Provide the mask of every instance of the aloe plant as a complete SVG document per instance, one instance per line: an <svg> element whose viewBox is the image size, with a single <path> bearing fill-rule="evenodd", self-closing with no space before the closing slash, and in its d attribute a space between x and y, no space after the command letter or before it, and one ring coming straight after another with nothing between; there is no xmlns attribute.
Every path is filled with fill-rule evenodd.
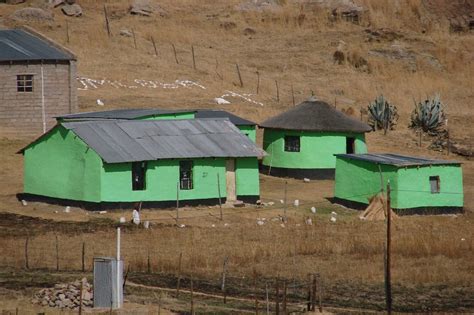
<svg viewBox="0 0 474 315"><path fill-rule="evenodd" d="M368 124L375 130L383 129L385 135L390 128L390 130L394 129L399 117L396 106L391 104L385 99L383 95L379 95L373 102L368 105L368 113L369 111Z"/></svg>
<svg viewBox="0 0 474 315"><path fill-rule="evenodd" d="M417 103L415 100L415 107L411 115L411 121L410 128L416 129L420 129L424 132L435 135L440 133L444 129L445 123L445 119L444 106L440 99L440 95L436 94L433 98L429 98L425 100Z"/></svg>

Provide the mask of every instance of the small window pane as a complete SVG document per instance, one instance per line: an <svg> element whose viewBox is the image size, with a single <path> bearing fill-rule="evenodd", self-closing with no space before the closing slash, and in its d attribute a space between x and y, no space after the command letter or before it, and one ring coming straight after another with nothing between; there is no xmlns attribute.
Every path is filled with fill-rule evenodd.
<svg viewBox="0 0 474 315"><path fill-rule="evenodd" d="M436 193L440 193L440 180L439 176L431 176L429 177L431 192L432 194Z"/></svg>
<svg viewBox="0 0 474 315"><path fill-rule="evenodd" d="M32 92L33 90L33 75L17 75L17 91L20 92Z"/></svg>
<svg viewBox="0 0 474 315"><path fill-rule="evenodd" d="M132 190L145 190L146 188L146 175L147 163L145 162L133 162L132 165Z"/></svg>
<svg viewBox="0 0 474 315"><path fill-rule="evenodd" d="M180 161L179 165L180 169L180 189L183 190L189 190L193 189L193 162L191 161Z"/></svg>
<svg viewBox="0 0 474 315"><path fill-rule="evenodd" d="M285 136L284 141L284 150L287 152L300 152L300 137L298 136Z"/></svg>

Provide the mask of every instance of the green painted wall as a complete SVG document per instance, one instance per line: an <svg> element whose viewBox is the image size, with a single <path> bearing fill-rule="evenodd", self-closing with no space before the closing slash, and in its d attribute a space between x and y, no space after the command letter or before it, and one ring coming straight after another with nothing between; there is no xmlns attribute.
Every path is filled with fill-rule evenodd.
<svg viewBox="0 0 474 315"><path fill-rule="evenodd" d="M102 173L101 190L101 200L110 202L119 201L129 202L136 201L161 201L176 200L176 194L177 184L179 180L179 160L159 160L157 161L149 161L146 176L146 189L142 191L133 191L131 183L131 163L109 164L104 164ZM221 193L221 197L226 197L225 158L216 159L209 158L207 159L195 159L193 171L193 190L180 190L179 195L180 200L186 200L218 198L217 179L217 174L219 174ZM259 195L258 169L257 158L247 158L245 159L237 159L236 167L237 195Z"/></svg>
<svg viewBox="0 0 474 315"><path fill-rule="evenodd" d="M383 179L384 188L389 179L393 190L398 188L397 175L397 170L395 167L387 165L380 165L382 172L382 180L381 178L378 165L364 161L347 159L338 157L336 163L335 186L334 197L362 203L368 204L368 199L381 191L381 183Z"/></svg>
<svg viewBox="0 0 474 315"><path fill-rule="evenodd" d="M381 165L382 174L385 188L390 179L392 193L391 194L391 203L393 208L398 209L425 207L463 207L462 168L457 165L437 165L416 167L400 168L388 165ZM336 165L335 190L334 195L338 198L369 204L367 198L375 194L373 193L380 190L381 182L379 170L377 164L365 161L354 160L338 157ZM440 193L436 193L432 194L429 179L430 176L440 176Z"/></svg>
<svg viewBox="0 0 474 315"><path fill-rule="evenodd" d="M246 135L255 143L256 141L256 126L248 125L239 125L238 128L242 133Z"/></svg>
<svg viewBox="0 0 474 315"><path fill-rule="evenodd" d="M195 118L195 112L180 112L178 113L161 114L146 116L137 118L139 119L137 120L161 120L180 119L191 119Z"/></svg>
<svg viewBox="0 0 474 315"><path fill-rule="evenodd" d="M335 168L336 162L335 154L346 153L346 137L352 137L356 138L355 145L356 149L356 153L367 153L367 148L365 141L365 136L363 133L359 134L337 133L316 132L294 131L271 129L265 129L263 139L263 148L268 154L263 160L263 165L282 168L299 169L328 169ZM300 135L300 152L284 152L284 137L287 135Z"/></svg>
<svg viewBox="0 0 474 315"><path fill-rule="evenodd" d="M95 202L100 201L100 171L102 162L95 152L89 149L82 140L81 140L71 132L60 126L56 128L48 134L43 137L40 141L29 146L24 152L24 192L33 194L65 199L80 200Z"/></svg>
<svg viewBox="0 0 474 315"><path fill-rule="evenodd" d="M463 197L462 168L458 165L434 165L430 166L401 168L398 171L398 179L399 185L393 203L393 207L401 209L426 206L437 207L453 206L454 207L463 207ZM440 193L431 193L431 189L429 179L430 176L439 176L440 180Z"/></svg>

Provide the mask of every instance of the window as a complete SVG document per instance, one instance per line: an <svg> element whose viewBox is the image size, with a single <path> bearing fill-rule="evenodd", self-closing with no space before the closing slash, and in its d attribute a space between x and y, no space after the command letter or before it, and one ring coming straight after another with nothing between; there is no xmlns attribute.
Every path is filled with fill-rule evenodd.
<svg viewBox="0 0 474 315"><path fill-rule="evenodd" d="M33 75L17 75L17 92L32 92L33 90Z"/></svg>
<svg viewBox="0 0 474 315"><path fill-rule="evenodd" d="M146 175L147 163L145 162L133 162L132 165L132 190L136 191L139 190L145 190L146 188Z"/></svg>
<svg viewBox="0 0 474 315"><path fill-rule="evenodd" d="M347 154L351 154L355 153L355 138L349 137L347 137L346 140L346 152Z"/></svg>
<svg viewBox="0 0 474 315"><path fill-rule="evenodd" d="M429 177L431 192L432 194L439 193L440 193L440 180L439 176L431 176Z"/></svg>
<svg viewBox="0 0 474 315"><path fill-rule="evenodd" d="M183 190L189 190L193 189L193 162L191 161L180 161L179 165L180 177L180 189Z"/></svg>
<svg viewBox="0 0 474 315"><path fill-rule="evenodd" d="M300 136L285 136L284 141L284 150L287 152L300 152Z"/></svg>

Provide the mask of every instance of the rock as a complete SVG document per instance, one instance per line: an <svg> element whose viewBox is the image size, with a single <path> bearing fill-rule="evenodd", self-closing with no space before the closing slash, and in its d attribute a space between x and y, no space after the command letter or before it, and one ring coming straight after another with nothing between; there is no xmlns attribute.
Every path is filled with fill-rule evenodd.
<svg viewBox="0 0 474 315"><path fill-rule="evenodd" d="M214 98L214 100L217 104L221 105L225 104L229 104L231 103L223 98L219 97L216 98Z"/></svg>
<svg viewBox="0 0 474 315"><path fill-rule="evenodd" d="M132 31L127 29L122 29L119 34L122 36L128 37L132 37L133 35Z"/></svg>
<svg viewBox="0 0 474 315"><path fill-rule="evenodd" d="M278 0L250 0L235 6L236 10L241 11L265 11L269 10L271 11L275 11L281 8L280 1Z"/></svg>
<svg viewBox="0 0 474 315"><path fill-rule="evenodd" d="M89 292L85 291L84 293L83 291L82 297L83 301L86 300L91 300L92 298L92 294Z"/></svg>
<svg viewBox="0 0 474 315"><path fill-rule="evenodd" d="M225 21L220 24L220 27L226 29L224 30L228 30L236 28L236 26L237 26L235 22L229 21Z"/></svg>
<svg viewBox="0 0 474 315"><path fill-rule="evenodd" d="M165 17L169 14L157 4L153 4L150 0L134 0L130 7L130 13L133 15L150 16L155 13L158 13L160 16Z"/></svg>
<svg viewBox="0 0 474 315"><path fill-rule="evenodd" d="M247 35L252 35L256 34L256 30L255 30L251 28L245 28L243 32L244 35L249 36Z"/></svg>
<svg viewBox="0 0 474 315"><path fill-rule="evenodd" d="M82 16L83 11L82 10L81 6L77 4L65 4L61 9L64 14L68 16L72 16L77 17Z"/></svg>
<svg viewBox="0 0 474 315"><path fill-rule="evenodd" d="M65 0L54 0L50 1L50 4L55 8L59 6L64 4L65 2Z"/></svg>
<svg viewBox="0 0 474 315"><path fill-rule="evenodd" d="M5 3L8 4L13 5L20 4L26 2L26 0L6 0Z"/></svg>
<svg viewBox="0 0 474 315"><path fill-rule="evenodd" d="M11 18L18 21L31 22L48 22L53 21L53 15L51 12L38 8L28 7L21 9L17 10L10 15Z"/></svg>

